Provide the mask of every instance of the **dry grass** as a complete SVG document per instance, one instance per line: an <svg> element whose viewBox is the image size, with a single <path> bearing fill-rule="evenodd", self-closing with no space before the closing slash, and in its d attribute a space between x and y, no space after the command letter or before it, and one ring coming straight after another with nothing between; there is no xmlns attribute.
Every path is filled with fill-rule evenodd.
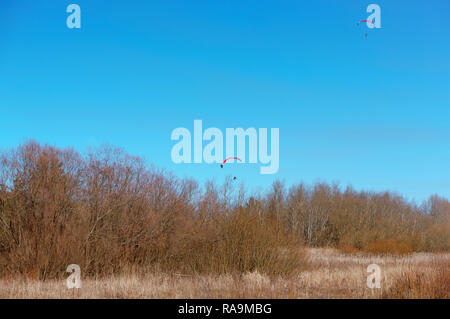
<svg viewBox="0 0 450 319"><path fill-rule="evenodd" d="M38 281L19 279L1 280L0 285L0 298L450 298L450 254L415 253L403 256L388 255L380 256L357 253L351 254L343 254L333 249L309 249L309 268L297 274L287 277L271 277L262 274L256 270L242 275L195 275L189 276L178 274L151 273L144 275L130 275L97 280L93 279L83 280L83 287L76 291L66 289L65 280ZM377 263L382 269L381 289L369 289L366 285L367 275L367 265Z"/></svg>

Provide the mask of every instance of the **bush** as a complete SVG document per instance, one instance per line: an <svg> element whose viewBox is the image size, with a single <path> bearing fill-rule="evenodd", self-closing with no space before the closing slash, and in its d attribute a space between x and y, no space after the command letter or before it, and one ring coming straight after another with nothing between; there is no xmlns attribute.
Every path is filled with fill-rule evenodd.
<svg viewBox="0 0 450 319"><path fill-rule="evenodd" d="M245 209L239 209L226 216L216 216L201 232L210 234L210 237L189 246L196 247L193 251L186 250L185 259L181 264L191 268L188 270L198 273L244 273L256 271L260 273L271 275L287 275L301 271L306 259L299 238L289 234L285 225L277 222L269 217L262 219Z"/></svg>
<svg viewBox="0 0 450 319"><path fill-rule="evenodd" d="M370 242L362 249L366 252L377 254L393 254L402 255L407 254L413 252L413 250L411 246L404 242L399 241L394 239L389 239L385 240L381 240Z"/></svg>
<svg viewBox="0 0 450 319"><path fill-rule="evenodd" d="M288 233L285 226L263 215L258 217L250 209L226 199L219 200L219 194L212 189L202 194L193 180L179 180L166 173L145 168L141 160L126 154L120 150L107 147L95 150L84 157L70 149L61 150L31 142L1 157L0 184L0 275L11 274L22 274L35 279L62 277L68 265L74 263L80 265L84 276L101 276L130 271L146 271L153 269L170 272L177 271L194 273L240 273L255 270L268 274L285 274L298 270L299 256L299 237ZM281 248L290 250L286 256L279 252Z"/></svg>

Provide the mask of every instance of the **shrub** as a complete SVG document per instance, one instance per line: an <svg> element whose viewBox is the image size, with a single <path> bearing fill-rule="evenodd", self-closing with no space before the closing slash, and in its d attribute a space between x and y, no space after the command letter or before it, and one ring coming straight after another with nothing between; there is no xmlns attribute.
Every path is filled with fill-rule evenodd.
<svg viewBox="0 0 450 319"><path fill-rule="evenodd" d="M388 239L386 240L381 240L370 242L363 248L364 251L375 254L396 254L400 255L407 254L413 252L413 250L411 246L404 242L399 241L394 239Z"/></svg>

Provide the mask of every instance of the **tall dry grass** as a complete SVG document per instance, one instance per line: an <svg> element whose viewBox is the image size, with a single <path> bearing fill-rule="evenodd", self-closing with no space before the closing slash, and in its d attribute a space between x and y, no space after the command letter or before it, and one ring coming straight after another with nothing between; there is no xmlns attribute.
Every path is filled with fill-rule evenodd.
<svg viewBox="0 0 450 319"><path fill-rule="evenodd" d="M130 272L103 278L82 278L82 289L67 289L65 279L40 281L27 278L0 279L0 298L183 298L351 298L450 298L449 278L450 254L416 253L407 256L387 255L382 256L358 253L354 254L343 254L334 249L307 249L309 266L300 273L287 276L271 276L255 271L238 274L197 274L165 273L157 272L142 274ZM381 269L381 288L372 289L367 287L367 265L377 263Z"/></svg>

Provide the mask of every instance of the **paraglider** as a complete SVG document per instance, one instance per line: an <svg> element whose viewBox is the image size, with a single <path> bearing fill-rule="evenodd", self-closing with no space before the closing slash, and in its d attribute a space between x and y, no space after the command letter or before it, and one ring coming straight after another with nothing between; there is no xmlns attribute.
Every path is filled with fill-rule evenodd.
<svg viewBox="0 0 450 319"><path fill-rule="evenodd" d="M358 26L360 26L361 23L373 23L371 24L375 25L374 21L368 20L362 20L358 22L357 25ZM369 33L365 32L365 38L367 38L368 34Z"/></svg>
<svg viewBox="0 0 450 319"><path fill-rule="evenodd" d="M241 162L243 161L240 158L236 157L230 157L226 159L225 159L220 166L222 169L224 166L227 162L227 161L231 160L235 159L233 160L237 160ZM235 176L234 175L233 180L235 180L238 178Z"/></svg>
<svg viewBox="0 0 450 319"><path fill-rule="evenodd" d="M233 159L242 162L242 160L237 157L230 157L226 159L222 162L221 167L222 168L223 168L226 162Z"/></svg>

